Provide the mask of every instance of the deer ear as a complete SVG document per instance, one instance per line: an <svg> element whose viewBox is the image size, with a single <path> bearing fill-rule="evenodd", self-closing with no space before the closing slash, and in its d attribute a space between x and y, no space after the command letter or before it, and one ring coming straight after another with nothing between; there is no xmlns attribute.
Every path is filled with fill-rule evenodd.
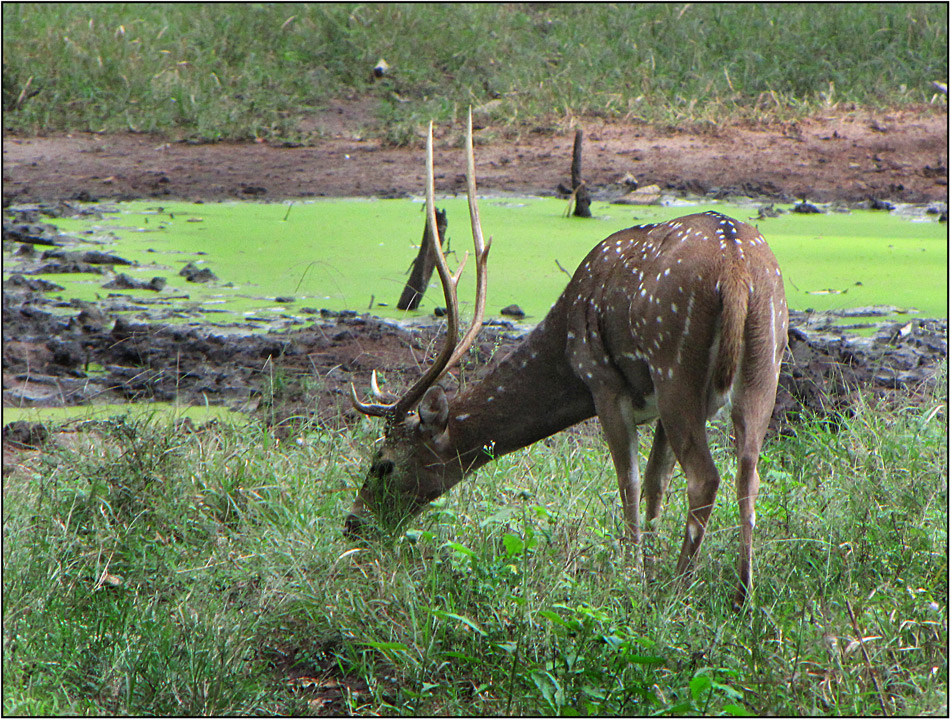
<svg viewBox="0 0 950 719"><path fill-rule="evenodd" d="M449 414L448 401L444 391L440 386L434 386L427 391L420 402L418 410L422 428L428 433L434 436L443 432L446 428Z"/></svg>

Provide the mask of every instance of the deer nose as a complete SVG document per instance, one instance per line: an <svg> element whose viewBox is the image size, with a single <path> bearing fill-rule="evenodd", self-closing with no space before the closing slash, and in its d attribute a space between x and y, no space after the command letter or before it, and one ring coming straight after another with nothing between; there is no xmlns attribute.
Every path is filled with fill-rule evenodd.
<svg viewBox="0 0 950 719"><path fill-rule="evenodd" d="M364 530L366 523L364 519L355 513L351 513L346 518L343 531L344 536L359 536Z"/></svg>

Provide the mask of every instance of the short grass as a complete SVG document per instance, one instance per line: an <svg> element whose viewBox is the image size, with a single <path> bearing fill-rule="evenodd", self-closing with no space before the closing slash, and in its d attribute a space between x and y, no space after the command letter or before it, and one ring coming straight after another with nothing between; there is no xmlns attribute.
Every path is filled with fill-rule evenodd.
<svg viewBox="0 0 950 719"><path fill-rule="evenodd" d="M619 548L620 511L607 450L592 423L490 464L395 535L376 541L347 542L339 531L379 427L368 420L348 431L307 430L295 439L278 441L262 429L214 424L192 433L150 416L115 417L5 474L3 525L3 713L8 714L239 714L339 712L405 714L947 714L947 396L945 367L938 388L922 402L886 408L864 403L836 429L805 418L790 438L771 437L760 464L764 487L758 505L756 590L748 608L737 615L729 606L737 541L737 510L728 484L734 469L722 428L711 430L725 479L692 590L678 593L670 584L684 516L684 478L676 474L656 544L661 557L657 583L644 587ZM328 704L329 687L339 687L343 698Z"/></svg>
<svg viewBox="0 0 950 719"><path fill-rule="evenodd" d="M448 121L472 104L493 124L512 130L569 122L574 115L680 123L783 119L835 108L876 107L930 102L934 97L933 81L947 79L947 6L941 3L732 4L728 3L508 4L214 4L8 3L3 8L3 129L26 133L75 130L161 132L198 139L308 139L303 120L333 99L366 98L376 101L376 112L352 132L380 136L396 145L416 141L419 127L430 119ZM389 75L374 83L370 71L381 57L392 67Z"/></svg>

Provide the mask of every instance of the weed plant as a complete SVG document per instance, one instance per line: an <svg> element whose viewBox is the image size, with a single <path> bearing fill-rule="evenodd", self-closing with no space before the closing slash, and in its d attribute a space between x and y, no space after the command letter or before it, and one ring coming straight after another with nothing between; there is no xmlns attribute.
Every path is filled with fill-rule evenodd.
<svg viewBox="0 0 950 719"><path fill-rule="evenodd" d="M757 584L748 606L737 614L730 606L738 534L727 424L711 430L724 483L691 589L676 591L671 577L685 518L684 478L675 474L657 537L658 577L645 586L619 545L622 521L609 454L593 421L495 461L392 535L353 542L339 531L378 428L371 420L338 432L308 426L294 439L277 441L262 428L210 424L197 429L145 416L117 418L59 438L43 454L25 459L4 475L3 548L3 713L8 714L260 714L264 713L511 714L947 714L947 399L945 373L940 385L926 401L884 407L867 400L837 426L804 417L790 437L771 437L762 458L756 546Z"/></svg>
<svg viewBox="0 0 950 719"><path fill-rule="evenodd" d="M368 99L372 108L362 127L348 127L350 134L377 135L394 144L415 142L419 126L431 119L446 122L472 104L488 122L512 131L569 124L574 114L675 124L791 118L821 111L930 102L934 97L933 81L947 78L947 5L939 3L728 4L582 4L205 4L9 3L3 9L3 130L29 133L71 130L157 132L204 140L254 138L297 140L309 138L306 119L333 99ZM380 58L386 59L392 71L377 81L370 72Z"/></svg>

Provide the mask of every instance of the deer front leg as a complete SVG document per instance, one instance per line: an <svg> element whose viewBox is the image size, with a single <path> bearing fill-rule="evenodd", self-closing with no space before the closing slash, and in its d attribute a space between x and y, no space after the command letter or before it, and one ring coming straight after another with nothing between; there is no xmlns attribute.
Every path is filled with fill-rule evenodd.
<svg viewBox="0 0 950 719"><path fill-rule="evenodd" d="M635 553L634 560L638 567L642 565L640 509L639 509L641 490L638 456L638 435L632 402L626 394L604 393L594 397L596 410L609 448L618 479L619 488L625 523L625 532L628 543L628 551L632 548Z"/></svg>

